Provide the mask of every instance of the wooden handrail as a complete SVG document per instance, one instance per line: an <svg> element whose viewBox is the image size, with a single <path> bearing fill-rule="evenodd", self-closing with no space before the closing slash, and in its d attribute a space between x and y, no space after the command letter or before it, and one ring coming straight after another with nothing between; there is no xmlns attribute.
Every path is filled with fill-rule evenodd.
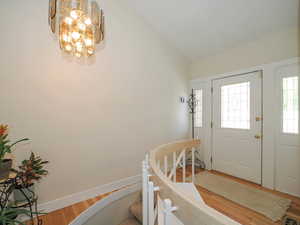
<svg viewBox="0 0 300 225"><path fill-rule="evenodd" d="M239 223L222 214L211 208L205 204L201 204L191 197L187 195L180 189L166 176L162 172L158 166L157 162L163 160L164 156L170 154L174 152L178 153L184 149L187 149L199 147L200 143L200 140L185 140L163 145L151 151L150 150L149 159L150 173L152 174L151 179L154 182L155 186L159 186L159 194L162 199L170 199L174 205L178 207L178 210L173 214L177 216L177 218L187 225L203 225L207 224L212 225L240 225Z"/></svg>
<svg viewBox="0 0 300 225"><path fill-rule="evenodd" d="M174 152L178 153L184 149L189 149L193 147L198 147L200 144L200 140L189 140L185 141L180 141L163 145L157 148L150 152L150 155L155 155L155 160L161 160L165 157L163 156L170 154Z"/></svg>

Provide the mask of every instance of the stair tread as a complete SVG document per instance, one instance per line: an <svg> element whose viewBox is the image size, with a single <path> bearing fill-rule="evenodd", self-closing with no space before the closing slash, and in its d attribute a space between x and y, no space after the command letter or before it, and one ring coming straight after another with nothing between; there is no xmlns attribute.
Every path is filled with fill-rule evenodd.
<svg viewBox="0 0 300 225"><path fill-rule="evenodd" d="M130 211L139 222L142 223L143 220L142 215L143 211L142 213L142 203L143 202L139 201L134 203L130 206Z"/></svg>
<svg viewBox="0 0 300 225"><path fill-rule="evenodd" d="M128 219L127 219L120 224L121 225L141 225L141 223L139 223L136 219L132 218Z"/></svg>

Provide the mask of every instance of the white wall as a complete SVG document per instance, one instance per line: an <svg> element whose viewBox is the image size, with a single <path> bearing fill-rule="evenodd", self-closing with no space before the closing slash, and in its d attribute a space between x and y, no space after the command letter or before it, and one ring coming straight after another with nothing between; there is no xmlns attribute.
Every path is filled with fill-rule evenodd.
<svg viewBox="0 0 300 225"><path fill-rule="evenodd" d="M288 28L279 32L272 32L257 39L243 44L227 50L223 51L218 54L206 57L193 62L190 67L190 76L192 80L200 77L208 77L212 75L221 74L228 72L235 71L259 65L266 64L299 56L300 46L299 48L300 37L298 28Z"/></svg>
<svg viewBox="0 0 300 225"><path fill-rule="evenodd" d="M183 58L170 48L131 11L115 1L105 0L100 2L106 14L107 40L104 49L98 51L96 57L86 63L70 61L62 56L58 44L51 35L47 23L48 1L34 0L19 1L12 0L3 2L0 11L0 25L1 29L0 44L1 53L0 57L1 121L10 125L11 139L26 137L31 139L31 143L18 147L15 153L19 160L26 156L32 150L51 162L49 166L50 175L40 183L38 190L41 203L119 179L141 173L141 161L146 151L160 144L188 137L188 114L186 105L179 103L179 96L187 96L187 64Z"/></svg>

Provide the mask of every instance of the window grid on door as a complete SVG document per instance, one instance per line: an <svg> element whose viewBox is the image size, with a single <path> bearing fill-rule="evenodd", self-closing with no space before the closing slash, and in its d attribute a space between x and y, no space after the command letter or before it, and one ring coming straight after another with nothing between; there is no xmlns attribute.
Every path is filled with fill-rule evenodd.
<svg viewBox="0 0 300 225"><path fill-rule="evenodd" d="M291 77L286 77L282 79L282 99L283 97L282 106L283 115L282 122L282 129L283 133L285 133L298 134L299 132L299 112L298 91L298 78L297 76L293 76Z"/></svg>
<svg viewBox="0 0 300 225"><path fill-rule="evenodd" d="M221 87L221 128L245 129L250 129L250 82L243 82L235 84L225 85Z"/></svg>
<svg viewBox="0 0 300 225"><path fill-rule="evenodd" d="M194 119L195 119L194 127L200 127L200 129L203 125L203 108L202 110L203 104L203 93L202 89L198 89L200 90L194 90L196 101L197 103L195 109L195 115Z"/></svg>

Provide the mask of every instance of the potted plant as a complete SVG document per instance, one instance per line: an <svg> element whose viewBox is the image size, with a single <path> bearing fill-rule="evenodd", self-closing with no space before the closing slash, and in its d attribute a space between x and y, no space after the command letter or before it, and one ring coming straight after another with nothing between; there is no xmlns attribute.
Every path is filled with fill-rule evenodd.
<svg viewBox="0 0 300 225"><path fill-rule="evenodd" d="M18 170L13 169L17 174L17 184L14 190L14 196L15 202L22 202L27 200L26 197L30 199L34 198L34 183L39 181L45 176L48 174L48 171L44 169L45 164L49 164L49 161L44 161L41 157L37 156L32 152L31 153L30 158L22 161L20 167L19 165Z"/></svg>
<svg viewBox="0 0 300 225"><path fill-rule="evenodd" d="M23 215L30 216L30 211L26 209L18 208L13 208L9 206L8 206L4 208L0 211L0 225L15 225L17 224L22 225L26 225L26 223L24 222L19 221L17 218L19 215ZM38 214L36 213L35 213L33 214Z"/></svg>
<svg viewBox="0 0 300 225"><path fill-rule="evenodd" d="M29 140L28 138L25 138L17 141L13 143L12 144L8 138L8 126L6 125L0 125L0 180L8 178L12 165L12 159L9 159L5 158L6 154L12 152L12 147L21 142Z"/></svg>

